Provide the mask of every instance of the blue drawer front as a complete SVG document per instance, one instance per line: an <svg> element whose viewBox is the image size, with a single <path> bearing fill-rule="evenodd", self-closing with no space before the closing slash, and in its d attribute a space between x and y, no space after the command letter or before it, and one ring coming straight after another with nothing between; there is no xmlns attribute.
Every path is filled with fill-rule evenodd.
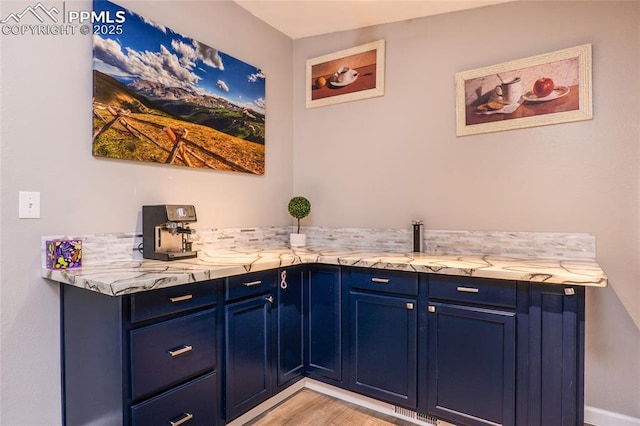
<svg viewBox="0 0 640 426"><path fill-rule="evenodd" d="M248 297L271 291L276 281L277 274L277 270L269 270L237 276L227 278L225 297L226 301Z"/></svg>
<svg viewBox="0 0 640 426"><path fill-rule="evenodd" d="M134 401L154 394L215 368L216 364L216 332L215 309L211 309L202 312L131 331L131 351L132 397Z"/></svg>
<svg viewBox="0 0 640 426"><path fill-rule="evenodd" d="M216 383L217 379L216 373L211 373L193 381L132 407L131 416L133 426L149 426L179 424L187 426L211 426L216 424L218 404L217 389Z"/></svg>
<svg viewBox="0 0 640 426"><path fill-rule="evenodd" d="M131 295L131 322L134 323L182 312L215 304L217 297L216 293L217 281L208 281L200 283L184 285L138 293Z"/></svg>
<svg viewBox="0 0 640 426"><path fill-rule="evenodd" d="M428 295L429 299L440 299L461 302L514 308L516 305L516 281L495 280L491 279L436 275L429 275L428 284Z"/></svg>
<svg viewBox="0 0 640 426"><path fill-rule="evenodd" d="M394 271L371 269L356 269L348 269L348 282L351 288L356 288L374 291L408 295L418 295L418 278L417 273L406 272L402 271Z"/></svg>

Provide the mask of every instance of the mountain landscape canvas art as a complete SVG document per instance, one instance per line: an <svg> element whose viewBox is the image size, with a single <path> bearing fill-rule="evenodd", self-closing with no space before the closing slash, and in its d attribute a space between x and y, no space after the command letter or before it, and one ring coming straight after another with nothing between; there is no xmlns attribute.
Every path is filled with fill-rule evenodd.
<svg viewBox="0 0 640 426"><path fill-rule="evenodd" d="M237 59L206 44L183 35L108 1L94 1L94 13L120 17L113 25L93 26L93 156L259 174L265 174L265 77L260 69Z"/></svg>

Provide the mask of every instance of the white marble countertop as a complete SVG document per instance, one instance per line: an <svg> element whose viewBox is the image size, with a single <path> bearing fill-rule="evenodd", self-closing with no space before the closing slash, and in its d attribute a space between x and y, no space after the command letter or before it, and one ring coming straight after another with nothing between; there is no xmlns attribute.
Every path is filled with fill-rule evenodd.
<svg viewBox="0 0 640 426"><path fill-rule="evenodd" d="M199 252L197 258L175 261L140 260L136 261L119 261L90 264L77 269L59 270L42 269L42 277L58 282L88 289L111 296L115 296L219 278L299 264L315 263L428 273L536 282L554 284L599 287L607 287L608 281L605 274L596 261L523 258L484 255L430 255L418 253L399 253L376 251L366 251L361 249L310 247L295 249L281 248L251 248L218 250L207 252Z"/></svg>

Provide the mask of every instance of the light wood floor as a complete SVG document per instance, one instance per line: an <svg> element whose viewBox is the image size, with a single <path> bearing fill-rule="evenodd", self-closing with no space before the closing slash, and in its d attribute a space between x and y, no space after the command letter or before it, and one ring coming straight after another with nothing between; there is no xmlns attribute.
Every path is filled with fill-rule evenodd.
<svg viewBox="0 0 640 426"><path fill-rule="evenodd" d="M344 401L304 388L287 399L258 417L246 423L245 426L273 426L277 425L298 426L384 426L394 425L409 426L414 424L391 416L385 415L349 402Z"/></svg>
<svg viewBox="0 0 640 426"><path fill-rule="evenodd" d="M282 425L293 426L388 426L392 425L407 426L415 426L415 424L401 419L379 413L352 403L328 396L309 389L304 388L271 409L243 425L245 426L278 426ZM441 425L456 426L449 423L438 421ZM586 422L584 426L592 426Z"/></svg>

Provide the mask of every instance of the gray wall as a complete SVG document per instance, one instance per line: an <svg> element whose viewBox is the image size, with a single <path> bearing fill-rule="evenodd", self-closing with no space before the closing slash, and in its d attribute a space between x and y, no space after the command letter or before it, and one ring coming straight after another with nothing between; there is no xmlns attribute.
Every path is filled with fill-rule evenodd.
<svg viewBox="0 0 640 426"><path fill-rule="evenodd" d="M639 209L639 150L640 134L637 95L640 91L640 2L518 2L298 40L294 41L294 192L308 196L314 208L307 225L363 227L408 227L412 219L423 219L427 229L575 232L595 232L598 260L610 279L611 287L587 291L586 404L638 418L640 414L640 318ZM593 120L574 123L463 137L455 137L454 73L580 45L593 43ZM305 105L305 60L379 39L386 39L386 76L384 97L306 110Z"/></svg>
<svg viewBox="0 0 640 426"><path fill-rule="evenodd" d="M1 239L1 370L2 384L0 425L53 425L60 424L59 295L57 286L40 278L40 236L45 235L141 231L140 210L143 204L175 202L196 204L199 218L198 226L203 228L269 225L285 225L291 222L285 207L292 193L292 40L260 21L232 2L117 1L123 6L262 69L266 75L267 120L266 173L262 176L181 168L94 158L91 154L92 53L90 36L0 36L1 72ZM19 190L41 191L41 220L17 219ZM3 2L0 6L0 16L22 11L30 2ZM67 9L91 10L91 2L67 2Z"/></svg>
<svg viewBox="0 0 640 426"><path fill-rule="evenodd" d="M41 235L139 231L141 204L185 201L198 206L199 227L223 227L289 224L284 206L293 193L308 195L315 208L306 225L337 226L404 227L414 218L424 218L427 228L598 233L598 259L612 281L608 289L588 290L587 323L587 405L640 418L640 307L638 259L638 144L640 137L636 100L640 82L628 77L640 74L640 2L517 3L300 40L294 42L229 2L119 1L120 4L258 67L267 74L267 169L264 177L97 159L91 156L91 46L89 37L57 37L0 36L0 358L2 379L0 425L51 425L60 423L59 295L57 286L39 278ZM591 42L594 48L594 121L459 138L455 138L453 75L457 72ZM381 38L387 39L386 95L380 98L310 110L304 108L304 63L305 59ZM19 190L42 192L42 219L17 220L17 203ZM20 10L29 2L1 2L0 16ZM67 2L68 7L90 10L91 2Z"/></svg>

